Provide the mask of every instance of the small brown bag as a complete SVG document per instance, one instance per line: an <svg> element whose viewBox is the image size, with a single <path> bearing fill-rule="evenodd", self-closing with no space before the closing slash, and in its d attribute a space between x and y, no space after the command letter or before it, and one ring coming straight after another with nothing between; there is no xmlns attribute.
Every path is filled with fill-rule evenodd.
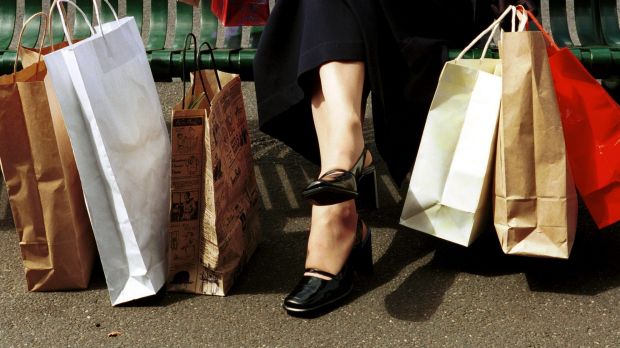
<svg viewBox="0 0 620 348"><path fill-rule="evenodd" d="M68 46L68 42L64 41L49 46L45 46L39 49L30 48L26 47L19 47L19 55L21 58L22 65L24 68L39 62L39 55L44 56L54 51L59 50ZM78 40L74 40L74 43L80 41Z"/></svg>
<svg viewBox="0 0 620 348"><path fill-rule="evenodd" d="M87 288L96 252L95 243L70 142L60 111L51 109L44 81L46 70L44 62L39 61L18 72L0 77L0 162L4 176L25 267L28 289L32 291L45 291L69 289L82 289Z"/></svg>

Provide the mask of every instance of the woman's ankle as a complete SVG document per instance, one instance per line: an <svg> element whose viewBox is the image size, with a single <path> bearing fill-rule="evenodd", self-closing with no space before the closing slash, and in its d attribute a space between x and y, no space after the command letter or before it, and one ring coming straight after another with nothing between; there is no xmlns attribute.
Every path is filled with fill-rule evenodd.
<svg viewBox="0 0 620 348"><path fill-rule="evenodd" d="M352 168L358 160L365 149L365 145L361 125L348 127L344 125L342 130L334 131L320 149L321 157L321 174L329 170L336 169L348 170Z"/></svg>
<svg viewBox="0 0 620 348"><path fill-rule="evenodd" d="M317 227L328 227L330 226L339 227L333 231L349 234L350 230L355 228L357 223L358 215L354 201L352 200L340 203L326 206L313 206L312 211L312 228Z"/></svg>
<svg viewBox="0 0 620 348"><path fill-rule="evenodd" d="M357 227L357 213L353 201L349 201L335 205L323 207L313 207L312 225L308 244L306 268L317 268L333 274L338 273L346 261L352 249L356 239L355 235Z"/></svg>

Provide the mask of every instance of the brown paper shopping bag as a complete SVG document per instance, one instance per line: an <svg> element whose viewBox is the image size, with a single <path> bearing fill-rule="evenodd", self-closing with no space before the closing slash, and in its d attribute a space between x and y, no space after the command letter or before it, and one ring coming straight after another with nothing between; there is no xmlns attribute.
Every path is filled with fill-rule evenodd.
<svg viewBox="0 0 620 348"><path fill-rule="evenodd" d="M169 255L169 281L168 290L221 296L225 295L244 265L252 255L258 243L260 231L258 194L252 159L248 129L239 76L221 72L201 71L194 80L191 94L173 111L171 135L172 139L172 178L170 228L171 237Z"/></svg>
<svg viewBox="0 0 620 348"><path fill-rule="evenodd" d="M504 34L500 53L503 63L503 90L498 139L495 182L494 223L504 252L511 254L559 258L568 258L575 238L577 211L576 193L568 165L560 115L547 56L545 40L540 32L509 32Z"/></svg>
<svg viewBox="0 0 620 348"><path fill-rule="evenodd" d="M39 51L43 57L44 56L54 51L59 50L68 46L68 42L64 41L62 42L47 46L45 46L40 49L37 48L19 47L19 55L21 58L22 66L25 68L39 61ZM79 42L76 39L75 42Z"/></svg>
<svg viewBox="0 0 620 348"><path fill-rule="evenodd" d="M7 186L7 190L17 232L25 268L28 289L32 291L46 291L66 289L82 289L88 286L95 254L95 244L70 141L59 109L51 109L46 86L43 80L46 75L46 65L41 60L19 72L0 77L0 162Z"/></svg>

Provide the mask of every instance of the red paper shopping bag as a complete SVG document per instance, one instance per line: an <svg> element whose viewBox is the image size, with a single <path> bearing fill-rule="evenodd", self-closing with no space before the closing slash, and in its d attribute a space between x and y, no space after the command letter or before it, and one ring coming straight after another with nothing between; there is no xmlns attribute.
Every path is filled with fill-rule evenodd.
<svg viewBox="0 0 620 348"><path fill-rule="evenodd" d="M567 48L559 48L532 14L528 13L532 20L545 36L548 42L549 61L561 114L568 158L574 177L576 185L588 209L600 229L620 220L620 107Z"/></svg>
<svg viewBox="0 0 620 348"><path fill-rule="evenodd" d="M213 0L211 3L211 10L218 18L224 26L260 26L266 24L269 14L269 0Z"/></svg>

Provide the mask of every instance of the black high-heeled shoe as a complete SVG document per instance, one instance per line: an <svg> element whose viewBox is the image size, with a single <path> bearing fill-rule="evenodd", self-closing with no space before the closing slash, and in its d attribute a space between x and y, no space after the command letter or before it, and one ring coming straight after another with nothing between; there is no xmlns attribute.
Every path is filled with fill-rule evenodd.
<svg viewBox="0 0 620 348"><path fill-rule="evenodd" d="M376 206L376 176L374 166L363 168L368 151L365 147L354 166L350 170L336 169L330 170L308 185L302 192L302 196L314 205L330 205L339 203L353 199L358 199L362 192L360 188L370 189L368 205L365 200L359 203L366 207ZM375 204L371 203L374 198ZM362 185L365 181L367 184Z"/></svg>
<svg viewBox="0 0 620 348"><path fill-rule="evenodd" d="M314 273L330 278L328 280L309 275L304 275L294 289L284 300L283 307L290 313L305 313L317 311L335 303L345 298L351 291L353 287L353 276L354 272L367 275L372 274L373 270L372 258L371 235L370 227L367 231L366 237L362 241L363 223L360 218L356 232L356 241L350 255L339 273L335 275L318 269L306 269L304 273Z"/></svg>

